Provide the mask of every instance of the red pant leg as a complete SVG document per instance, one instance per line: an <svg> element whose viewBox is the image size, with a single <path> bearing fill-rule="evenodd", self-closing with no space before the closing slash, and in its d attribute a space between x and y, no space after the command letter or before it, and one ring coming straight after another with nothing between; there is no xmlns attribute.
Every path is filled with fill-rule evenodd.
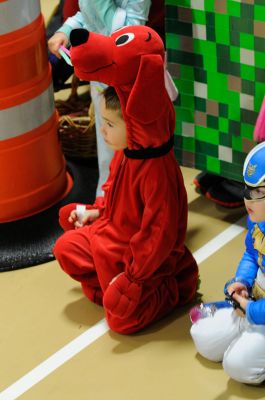
<svg viewBox="0 0 265 400"><path fill-rule="evenodd" d="M106 309L107 318L110 328L119 333L128 334L136 332L144 328L168 314L178 305L183 305L188 303L195 297L197 288L198 276L198 268L196 263L190 252L187 251L186 256L182 261L182 265L179 273L175 276L166 277L158 281L154 281L144 282L142 287L141 296L139 300L139 304L130 316L126 318L115 315Z"/></svg>
<svg viewBox="0 0 265 400"><path fill-rule="evenodd" d="M130 334L139 331L168 314L175 308L179 300L179 294L177 282L175 277L167 277L161 282L155 284L155 287L152 287L152 283L143 283L142 296L139 302L139 306L135 310L132 315L126 318L120 318L111 314L106 310L106 315L109 326L114 331L124 334Z"/></svg>
<svg viewBox="0 0 265 400"><path fill-rule="evenodd" d="M64 271L74 279L80 282L85 295L94 302L102 305L103 294L99 283L90 249L90 242L88 236L89 227L88 226L75 230L70 230L66 232L56 241L53 252L61 267Z"/></svg>

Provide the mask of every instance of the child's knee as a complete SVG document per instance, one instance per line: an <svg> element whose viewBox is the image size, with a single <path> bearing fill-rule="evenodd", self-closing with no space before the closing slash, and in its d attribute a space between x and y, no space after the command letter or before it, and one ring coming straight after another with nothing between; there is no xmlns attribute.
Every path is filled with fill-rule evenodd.
<svg viewBox="0 0 265 400"><path fill-rule="evenodd" d="M262 383L265 379L265 366L258 366L257 360L250 357L243 352L239 353L237 351L233 351L230 347L224 355L223 363L223 367L226 373L233 379L239 382L249 384L254 384L254 385Z"/></svg>
<svg viewBox="0 0 265 400"><path fill-rule="evenodd" d="M76 244L73 242L72 238L71 231L67 232L65 232L62 236L58 238L55 244L53 249L53 253L56 259L60 262L66 257L67 259L69 256L75 248Z"/></svg>
<svg viewBox="0 0 265 400"><path fill-rule="evenodd" d="M208 317L192 325L190 332L191 335L198 353L207 359L214 362L218 362L222 361L225 348L222 346L220 346L220 342L211 334L207 328L207 321Z"/></svg>

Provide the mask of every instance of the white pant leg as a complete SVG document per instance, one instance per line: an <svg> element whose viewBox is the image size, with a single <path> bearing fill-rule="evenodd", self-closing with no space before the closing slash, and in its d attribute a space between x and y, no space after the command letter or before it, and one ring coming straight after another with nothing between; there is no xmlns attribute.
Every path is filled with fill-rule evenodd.
<svg viewBox="0 0 265 400"><path fill-rule="evenodd" d="M93 102L94 106L95 116L96 129L97 149L98 162L99 172L99 178L96 192L96 196L103 196L102 186L106 181L108 177L109 173L109 165L114 153L106 144L101 134L101 129L102 121L99 109L100 95L98 88L101 88L102 90L108 86L98 82L90 82L91 94L91 98Z"/></svg>
<svg viewBox="0 0 265 400"><path fill-rule="evenodd" d="M241 318L237 316L232 307L217 310L213 317L209 317L198 320L195 324L192 325L190 332L197 350L203 357L216 362L222 361L224 354L230 343L240 334L240 322Z"/></svg>
<svg viewBox="0 0 265 400"><path fill-rule="evenodd" d="M245 328L238 338L233 341L224 354L223 363L224 371L232 378L237 381L250 384L257 384L262 383L265 379L265 325L250 325L246 319L244 323Z"/></svg>

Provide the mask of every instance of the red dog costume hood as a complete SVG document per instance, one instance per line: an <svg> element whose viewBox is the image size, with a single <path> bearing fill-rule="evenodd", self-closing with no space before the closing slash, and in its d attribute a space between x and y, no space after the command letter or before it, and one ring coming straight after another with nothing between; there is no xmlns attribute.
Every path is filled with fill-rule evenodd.
<svg viewBox="0 0 265 400"><path fill-rule="evenodd" d="M125 121L127 126L128 148L136 150L142 148L159 147L164 144L169 151L173 144L171 139L173 135L175 124L175 114L173 106L165 87L164 76L164 45L158 34L150 28L145 26L129 26L116 31L110 37L80 29L72 31L70 38L72 44L71 57L77 77L86 80L96 80L107 84L115 88L120 100Z"/></svg>

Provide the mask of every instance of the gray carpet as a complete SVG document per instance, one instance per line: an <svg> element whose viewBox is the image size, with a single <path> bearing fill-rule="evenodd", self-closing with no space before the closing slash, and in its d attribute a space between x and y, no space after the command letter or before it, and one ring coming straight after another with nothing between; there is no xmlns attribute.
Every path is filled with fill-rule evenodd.
<svg viewBox="0 0 265 400"><path fill-rule="evenodd" d="M89 204L94 202L95 195L98 178L98 173L97 160L92 159L84 163L67 161L68 172L73 176L74 184L70 193L60 202L48 209L34 216L13 222L0 224L0 272L9 271L38 265L53 260L52 249L56 240L63 232L58 223L58 211L62 206L72 202L88 203Z"/></svg>

